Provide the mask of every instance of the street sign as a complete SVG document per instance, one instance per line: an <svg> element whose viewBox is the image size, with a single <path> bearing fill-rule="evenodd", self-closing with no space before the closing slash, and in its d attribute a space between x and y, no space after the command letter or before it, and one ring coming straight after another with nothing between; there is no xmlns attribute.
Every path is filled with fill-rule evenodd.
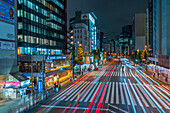
<svg viewBox="0 0 170 113"><path fill-rule="evenodd" d="M42 92L42 86L43 88L42 84L42 81L38 81L38 91L41 92Z"/></svg>
<svg viewBox="0 0 170 113"><path fill-rule="evenodd" d="M46 62L54 62L50 59L46 59Z"/></svg>

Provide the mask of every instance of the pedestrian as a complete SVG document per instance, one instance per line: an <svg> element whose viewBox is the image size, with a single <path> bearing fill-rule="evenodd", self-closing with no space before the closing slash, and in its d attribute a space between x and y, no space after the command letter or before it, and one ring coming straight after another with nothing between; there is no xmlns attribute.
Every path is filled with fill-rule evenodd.
<svg viewBox="0 0 170 113"><path fill-rule="evenodd" d="M56 90L58 93L58 85L56 85Z"/></svg>
<svg viewBox="0 0 170 113"><path fill-rule="evenodd" d="M59 91L61 88L61 83L59 81Z"/></svg>

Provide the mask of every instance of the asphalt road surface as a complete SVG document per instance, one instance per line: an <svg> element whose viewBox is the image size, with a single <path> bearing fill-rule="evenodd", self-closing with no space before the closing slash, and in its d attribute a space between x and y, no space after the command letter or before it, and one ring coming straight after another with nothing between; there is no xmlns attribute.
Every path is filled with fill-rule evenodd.
<svg viewBox="0 0 170 113"><path fill-rule="evenodd" d="M160 113L158 112L165 113L170 113L170 87L156 80L149 76L139 69L135 68L129 64L122 66L122 64L118 62L113 62L105 66L102 67L101 71L93 71L84 75L79 79L75 82L65 87L58 93L57 93L52 97L43 102L38 105L33 109L32 113Z"/></svg>

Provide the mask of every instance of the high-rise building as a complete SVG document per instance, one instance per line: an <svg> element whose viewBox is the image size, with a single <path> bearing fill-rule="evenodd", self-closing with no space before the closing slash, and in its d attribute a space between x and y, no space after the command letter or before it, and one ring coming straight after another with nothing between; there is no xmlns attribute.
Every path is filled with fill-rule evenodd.
<svg viewBox="0 0 170 113"><path fill-rule="evenodd" d="M169 58L170 60L169 54L170 56L170 18L169 14L170 6L170 1L168 0L154 0L153 3L153 56L155 56L155 54L158 58L159 65L170 68Z"/></svg>
<svg viewBox="0 0 170 113"><path fill-rule="evenodd" d="M121 47L121 53L124 54L130 54L132 50L132 25L127 25L122 27L122 31L119 38L119 44Z"/></svg>
<svg viewBox="0 0 170 113"><path fill-rule="evenodd" d="M24 73L28 78L32 78L32 81L36 83L37 84L40 80L42 85L43 83L43 88L47 89L53 86L53 84L48 83L51 81L55 82L57 78L65 76L61 74L60 75L61 71L59 68L64 66L68 66L69 62L68 59L70 59L69 56L63 55L67 53L67 0L18 0L18 35L18 67L19 71ZM37 88L36 84L34 88ZM63 71L65 71L63 67Z"/></svg>
<svg viewBox="0 0 170 113"><path fill-rule="evenodd" d="M149 16L148 20L149 20L148 25L148 29L149 31L148 30L149 36L148 34L149 38L149 41L148 52L150 56L153 56L153 0L148 0L148 16Z"/></svg>
<svg viewBox="0 0 170 113"><path fill-rule="evenodd" d="M140 51L144 49L146 44L146 14L144 13L138 13L140 14L135 14L134 19L133 17L132 28L132 45L136 46L134 47L136 48L131 48L134 49L136 51L138 48Z"/></svg>
<svg viewBox="0 0 170 113"><path fill-rule="evenodd" d="M73 45L73 30L69 30L67 34L67 54L71 54L71 49Z"/></svg>
<svg viewBox="0 0 170 113"><path fill-rule="evenodd" d="M103 44L104 32L100 32L100 51L102 52L104 49L103 45L104 46Z"/></svg>
<svg viewBox="0 0 170 113"><path fill-rule="evenodd" d="M76 56L78 51L79 46L80 44L83 50L84 55L88 55L90 52L90 43L89 45L90 41L88 27L86 24L82 23L75 23L75 25L73 31L74 32L73 37L74 37L73 42L76 48Z"/></svg>
<svg viewBox="0 0 170 113"><path fill-rule="evenodd" d="M170 28L169 28L170 26L170 19L168 11L170 10L169 5L170 7L170 1L168 0L154 0L153 3L153 55L170 55L170 44L169 46L170 40L170 32L169 34Z"/></svg>
<svg viewBox="0 0 170 113"><path fill-rule="evenodd" d="M95 22L97 18L94 14L93 12L89 13L82 13L82 11L76 11L75 13L75 17L71 18L69 24L70 22L70 29L74 29L76 23L83 23L87 25L88 27L89 35L90 41L91 39L90 43L90 47L89 49L91 53L92 51L97 49L97 41L96 43L97 39L97 33L96 35L97 30Z"/></svg>
<svg viewBox="0 0 170 113"><path fill-rule="evenodd" d="M65 52L65 42L65 38L67 38L66 29L66 8L66 1L64 0L34 0L36 1L28 0L20 0L22 1L18 1L18 48L20 53L18 54L27 55L34 55L32 54L41 55L60 55Z"/></svg>

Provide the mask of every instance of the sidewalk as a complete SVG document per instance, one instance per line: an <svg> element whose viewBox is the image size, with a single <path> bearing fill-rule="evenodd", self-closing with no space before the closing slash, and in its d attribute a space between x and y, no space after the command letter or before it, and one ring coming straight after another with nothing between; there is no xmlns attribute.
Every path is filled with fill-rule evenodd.
<svg viewBox="0 0 170 113"><path fill-rule="evenodd" d="M170 79L168 80L167 81L169 82L166 82L165 78L166 80L166 77L161 75L158 76L158 74L154 75L155 72L149 68L147 68L147 73L144 67L143 73L144 72L148 75L154 79L159 80L157 81L164 83L162 84L170 85Z"/></svg>

